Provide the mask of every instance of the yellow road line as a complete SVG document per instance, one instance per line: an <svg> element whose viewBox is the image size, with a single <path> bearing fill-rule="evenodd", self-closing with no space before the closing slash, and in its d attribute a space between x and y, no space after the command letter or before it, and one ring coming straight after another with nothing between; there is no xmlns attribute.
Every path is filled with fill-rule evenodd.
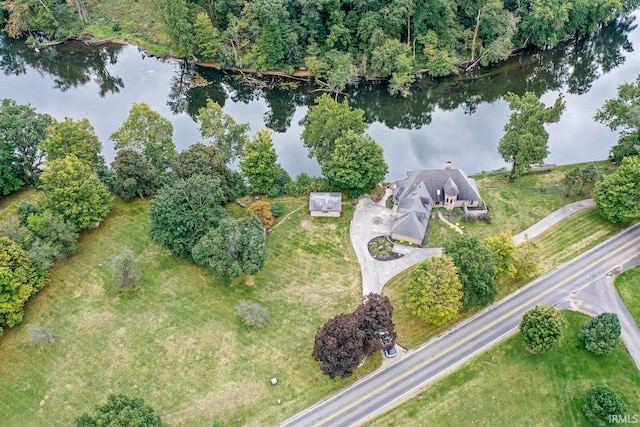
<svg viewBox="0 0 640 427"><path fill-rule="evenodd" d="M342 414L365 401L401 380L421 369L459 347L522 309L552 292L583 273L611 257L635 243L640 241L640 236L619 247L615 250L588 265L540 294L523 303L497 319L488 324L446 349L428 359L411 369L398 376L366 395L315 424L314 427L318 427L323 425Z"/></svg>

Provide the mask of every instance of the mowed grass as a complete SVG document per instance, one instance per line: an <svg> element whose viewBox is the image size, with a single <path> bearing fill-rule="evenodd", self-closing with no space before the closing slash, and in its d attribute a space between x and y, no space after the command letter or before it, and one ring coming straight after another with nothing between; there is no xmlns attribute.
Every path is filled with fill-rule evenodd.
<svg viewBox="0 0 640 427"><path fill-rule="evenodd" d="M417 396L374 420L367 426L466 426L470 425L491 426L587 426L591 425L582 412L583 397L587 389L598 384L607 385L622 396L627 405L627 414L640 414L640 374L622 344L609 357L595 356L585 350L577 335L580 325L589 318L577 312L564 312L568 320L565 340L562 346L546 354L532 355L525 351L524 342L520 334L511 337L470 361L457 370L429 386Z"/></svg>
<svg viewBox="0 0 640 427"><path fill-rule="evenodd" d="M569 203L590 197L590 187L585 187L583 196L572 191L570 196L566 198L566 189L563 183L566 172L576 167L584 167L588 163L571 165L549 167L524 176L514 183L508 182L505 173L493 173L474 176L483 199L490 207L491 223L481 220L473 222L459 221L466 231L478 237L483 238L509 230L514 234L521 232L554 211ZM456 233L440 221L434 218L430 221L431 231L428 236L428 247L440 247L445 241L454 237ZM608 174L613 170L609 161L597 161L597 165L601 174Z"/></svg>
<svg viewBox="0 0 640 427"><path fill-rule="evenodd" d="M377 354L347 380L331 380L323 375L311 356L315 332L328 318L354 309L361 299L359 268L347 232L354 205L346 202L342 218L309 218L306 207L294 213L268 236L268 259L263 270L253 278L243 277L233 280L216 280L201 268L185 260L172 257L169 252L151 242L147 235L149 201L116 202L112 213L98 229L82 234L80 252L52 269L52 282L27 305L24 322L0 337L0 424L19 426L71 425L73 418L116 392L143 398L172 426L207 426L216 418L228 425L274 425L377 368L382 360ZM135 290L120 295L111 289L109 260L125 246L132 247L143 274ZM233 311L240 299L254 300L269 308L273 322L261 329L246 328ZM57 342L40 350L27 344L27 326L36 323L50 327L56 332ZM303 198L283 199L287 212L306 204ZM278 377L278 386L268 384L271 377Z"/></svg>
<svg viewBox="0 0 640 427"><path fill-rule="evenodd" d="M640 266L636 266L636 267L620 274L616 279L615 284L617 290L622 300L629 311L634 318L637 324L640 326Z"/></svg>
<svg viewBox="0 0 640 427"><path fill-rule="evenodd" d="M530 244L535 244L540 251L538 256L539 270L534 277L506 280L500 280L498 300L505 297L540 276L547 273L607 239L622 230L623 226L611 224L602 217L596 208L591 208L572 215L541 235L531 240ZM383 289L383 294L389 296L394 308L394 320L397 328L399 344L408 348L412 348L424 343L429 339L447 330L460 321L468 318L479 311L476 309L462 313L445 325L439 327L425 323L411 313L406 303L406 282L410 269L388 282Z"/></svg>

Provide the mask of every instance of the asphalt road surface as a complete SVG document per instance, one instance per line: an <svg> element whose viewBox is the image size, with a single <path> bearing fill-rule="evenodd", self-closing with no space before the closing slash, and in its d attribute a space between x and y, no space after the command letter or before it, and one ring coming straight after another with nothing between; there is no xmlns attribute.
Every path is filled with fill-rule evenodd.
<svg viewBox="0 0 640 427"><path fill-rule="evenodd" d="M536 305L553 305L568 296L574 295L586 286L634 258L640 255L640 224L636 224L544 277L537 280L431 341L396 363L361 380L344 390L284 422L281 426L350 426L357 425L394 406L417 392L431 381L443 375L517 330L523 313Z"/></svg>

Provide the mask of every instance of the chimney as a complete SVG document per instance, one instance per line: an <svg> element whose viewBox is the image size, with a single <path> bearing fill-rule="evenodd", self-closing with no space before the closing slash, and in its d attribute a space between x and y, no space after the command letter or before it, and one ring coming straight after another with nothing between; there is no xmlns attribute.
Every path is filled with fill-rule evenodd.
<svg viewBox="0 0 640 427"><path fill-rule="evenodd" d="M445 163L444 168L447 169L451 169L452 165L452 162L449 160L448 159Z"/></svg>

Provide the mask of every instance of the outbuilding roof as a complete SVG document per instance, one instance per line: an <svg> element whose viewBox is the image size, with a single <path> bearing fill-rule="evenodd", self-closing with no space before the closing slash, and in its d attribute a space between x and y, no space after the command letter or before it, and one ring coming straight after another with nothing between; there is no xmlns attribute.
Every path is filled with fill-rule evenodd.
<svg viewBox="0 0 640 427"><path fill-rule="evenodd" d="M340 212L342 203L342 193L316 192L310 193L309 206L309 211L316 211L329 212L336 211Z"/></svg>

